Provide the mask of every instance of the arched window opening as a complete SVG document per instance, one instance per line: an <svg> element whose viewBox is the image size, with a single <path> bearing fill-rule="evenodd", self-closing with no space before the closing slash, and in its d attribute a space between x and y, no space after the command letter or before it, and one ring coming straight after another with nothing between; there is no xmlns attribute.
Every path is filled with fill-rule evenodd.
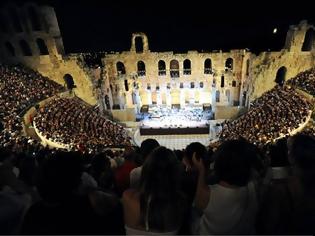
<svg viewBox="0 0 315 236"><path fill-rule="evenodd" d="M181 90L184 86L182 81L180 84L180 85Z"/></svg>
<svg viewBox="0 0 315 236"><path fill-rule="evenodd" d="M247 59L246 64L246 74L248 77L249 73L249 68L250 64L249 59Z"/></svg>
<svg viewBox="0 0 315 236"><path fill-rule="evenodd" d="M190 85L191 88L195 88L195 86L194 82L191 82Z"/></svg>
<svg viewBox="0 0 315 236"><path fill-rule="evenodd" d="M20 41L20 45L23 55L26 56L32 56L32 52L30 47L28 43L24 40L22 40Z"/></svg>
<svg viewBox="0 0 315 236"><path fill-rule="evenodd" d="M16 32L21 32L23 31L21 23L18 15L16 9L12 8L11 10L10 8L10 14L14 28Z"/></svg>
<svg viewBox="0 0 315 236"><path fill-rule="evenodd" d="M170 63L170 72L171 78L178 78L179 76L179 62L176 60L172 60Z"/></svg>
<svg viewBox="0 0 315 236"><path fill-rule="evenodd" d="M167 89L171 89L171 84L169 83L167 83Z"/></svg>
<svg viewBox="0 0 315 236"><path fill-rule="evenodd" d="M66 86L68 90L73 90L71 89L76 88L76 86L74 82L73 77L69 74L65 74L63 78Z"/></svg>
<svg viewBox="0 0 315 236"><path fill-rule="evenodd" d="M204 83L202 82L200 82L199 87L202 88L204 87Z"/></svg>
<svg viewBox="0 0 315 236"><path fill-rule="evenodd" d="M276 75L275 81L278 85L283 86L283 83L284 85L287 70L286 67L283 66L279 68Z"/></svg>
<svg viewBox="0 0 315 236"><path fill-rule="evenodd" d="M232 87L236 87L236 81L234 79L232 82Z"/></svg>
<svg viewBox="0 0 315 236"><path fill-rule="evenodd" d="M226 90L225 92L227 99L228 103L230 103L230 90Z"/></svg>
<svg viewBox="0 0 315 236"><path fill-rule="evenodd" d="M30 7L29 6L28 11L30 17L32 28L35 31L40 31L41 29L41 27L37 12L36 11L34 8L35 7Z"/></svg>
<svg viewBox="0 0 315 236"><path fill-rule="evenodd" d="M217 90L215 96L216 94L216 102L220 102L220 91Z"/></svg>
<svg viewBox="0 0 315 236"><path fill-rule="evenodd" d="M225 70L228 71L232 71L233 69L233 59L232 58L228 58L225 63Z"/></svg>
<svg viewBox="0 0 315 236"><path fill-rule="evenodd" d="M161 60L158 62L158 74L159 76L163 76L166 75L166 65L165 61Z"/></svg>
<svg viewBox="0 0 315 236"><path fill-rule="evenodd" d="M128 80L124 80L125 91L129 91L129 87Z"/></svg>
<svg viewBox="0 0 315 236"><path fill-rule="evenodd" d="M147 90L151 90L151 86L149 82L147 85Z"/></svg>
<svg viewBox="0 0 315 236"><path fill-rule="evenodd" d="M126 74L125 67L123 63L119 61L119 62L116 63L116 70L118 75L122 74L122 75Z"/></svg>
<svg viewBox="0 0 315 236"><path fill-rule="evenodd" d="M136 53L142 53L143 51L143 41L142 37L136 37L135 40Z"/></svg>
<svg viewBox="0 0 315 236"><path fill-rule="evenodd" d="M210 60L209 58L205 60L204 65L204 74L211 74L212 72L212 63L211 58Z"/></svg>
<svg viewBox="0 0 315 236"><path fill-rule="evenodd" d="M6 42L5 45L6 50L8 55L13 57L17 54L15 54L15 49L10 42Z"/></svg>
<svg viewBox="0 0 315 236"><path fill-rule="evenodd" d="M137 70L138 76L139 76L141 77L146 75L146 71L145 64L143 61L138 61L137 64Z"/></svg>
<svg viewBox="0 0 315 236"><path fill-rule="evenodd" d="M110 105L109 96L107 95L105 95L105 99L106 109L109 110L110 110Z"/></svg>
<svg viewBox="0 0 315 236"><path fill-rule="evenodd" d="M40 55L47 55L49 54L48 49L46 45L44 40L40 38L39 37L36 41L38 47L40 52Z"/></svg>
<svg viewBox="0 0 315 236"><path fill-rule="evenodd" d="M160 87L157 83L156 87L156 91L159 91L160 89Z"/></svg>
<svg viewBox="0 0 315 236"><path fill-rule="evenodd" d="M183 65L184 70L183 68L183 74L186 75L190 75L191 73L191 61L189 59L185 59L187 60L184 60Z"/></svg>
<svg viewBox="0 0 315 236"><path fill-rule="evenodd" d="M216 79L214 77L213 80L212 87L216 87Z"/></svg>
<svg viewBox="0 0 315 236"><path fill-rule="evenodd" d="M311 29L308 29L305 35L304 41L302 47L302 51L310 51L312 50L314 46L315 36L315 32L313 28L309 28Z"/></svg>
<svg viewBox="0 0 315 236"><path fill-rule="evenodd" d="M221 86L220 84L221 88L223 88L225 83L223 74L221 77Z"/></svg>

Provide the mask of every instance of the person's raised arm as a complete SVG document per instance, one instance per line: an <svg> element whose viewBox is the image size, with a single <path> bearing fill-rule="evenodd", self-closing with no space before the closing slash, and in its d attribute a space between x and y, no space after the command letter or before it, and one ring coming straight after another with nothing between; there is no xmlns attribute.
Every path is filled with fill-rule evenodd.
<svg viewBox="0 0 315 236"><path fill-rule="evenodd" d="M198 171L198 180L196 193L194 202L196 207L200 210L204 210L207 206L209 201L210 195L210 189L208 185L206 184L205 177L206 172L202 159L197 159L196 154L195 152L192 159L194 165Z"/></svg>

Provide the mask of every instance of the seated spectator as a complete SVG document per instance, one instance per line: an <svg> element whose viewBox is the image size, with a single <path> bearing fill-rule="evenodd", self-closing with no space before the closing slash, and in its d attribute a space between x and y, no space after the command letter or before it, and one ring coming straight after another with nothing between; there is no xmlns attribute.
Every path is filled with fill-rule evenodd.
<svg viewBox="0 0 315 236"><path fill-rule="evenodd" d="M257 198L254 184L251 180L251 175L254 159L258 158L257 150L254 146L242 140L240 141L233 140L223 143L214 154L215 164L214 169L220 183L208 186L205 181L205 168L202 159L198 158L195 153L193 157L193 162L199 174L196 194L194 203L197 209L203 212L200 219L195 220L193 226L193 232L197 234L255 234L255 220L257 208Z"/></svg>
<svg viewBox="0 0 315 236"><path fill-rule="evenodd" d="M78 187L80 186L82 173L81 160L75 153L69 153L57 152L46 160L41 169L37 186L40 194L43 200L34 204L29 210L25 217L22 229L22 234L115 234L124 234L123 229L120 206L119 202L112 197L97 191L92 192L87 195L81 195L77 194Z"/></svg>
<svg viewBox="0 0 315 236"><path fill-rule="evenodd" d="M180 164L175 155L172 151L164 147L159 147L152 152L148 157L143 166L141 177L140 186L138 189L130 189L124 192L122 200L124 209L124 213L126 232L128 234L159 234L172 235L176 234L182 225L184 216L187 210L186 209L187 204L183 195L180 189L180 181L181 171Z"/></svg>
<svg viewBox="0 0 315 236"><path fill-rule="evenodd" d="M142 157L142 163L144 163L147 158L152 151L156 148L160 146L156 139L145 139L141 144L140 149L140 153ZM130 187L132 188L136 188L139 186L140 182L141 173L142 169L142 166L140 166L131 171L130 176Z"/></svg>

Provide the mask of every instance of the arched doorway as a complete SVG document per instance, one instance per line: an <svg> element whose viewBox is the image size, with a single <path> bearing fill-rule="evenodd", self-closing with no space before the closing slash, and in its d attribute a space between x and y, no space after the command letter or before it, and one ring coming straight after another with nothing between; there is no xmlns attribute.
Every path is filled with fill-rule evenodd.
<svg viewBox="0 0 315 236"><path fill-rule="evenodd" d="M184 60L183 65L184 68L183 73L185 75L190 75L191 73L191 61L189 59L185 59L187 60Z"/></svg>
<svg viewBox="0 0 315 236"><path fill-rule="evenodd" d="M144 76L146 75L146 71L145 64L143 61L138 61L137 64L137 70L138 76Z"/></svg>
<svg viewBox="0 0 315 236"><path fill-rule="evenodd" d="M122 74L122 75L126 74L125 67L123 63L119 61L119 62L116 63L116 67L117 73L118 75Z"/></svg>
<svg viewBox="0 0 315 236"><path fill-rule="evenodd" d="M285 66L283 66L279 68L276 75L275 81L278 85L283 86L283 83L284 85L287 70Z"/></svg>
<svg viewBox="0 0 315 236"><path fill-rule="evenodd" d="M225 84L225 79L223 75L221 77L221 88L223 88Z"/></svg>
<svg viewBox="0 0 315 236"><path fill-rule="evenodd" d="M76 84L75 86L73 78L70 74L65 74L63 78L65 82L67 89L72 90L74 88L76 88Z"/></svg>
<svg viewBox="0 0 315 236"><path fill-rule="evenodd" d="M142 53L143 51L143 41L142 37L136 37L135 39L135 43L136 53Z"/></svg>
<svg viewBox="0 0 315 236"><path fill-rule="evenodd" d="M205 60L204 65L204 74L211 74L212 72L212 62L210 58L209 58Z"/></svg>
<svg viewBox="0 0 315 236"><path fill-rule="evenodd" d="M129 91L129 87L128 80L124 80L125 91Z"/></svg>
<svg viewBox="0 0 315 236"><path fill-rule="evenodd" d="M109 110L110 110L110 105L109 96L107 95L105 95L105 101L106 109Z"/></svg>
<svg viewBox="0 0 315 236"><path fill-rule="evenodd" d="M158 65L158 74L159 76L166 75L166 65L165 61L161 60L159 60Z"/></svg>
<svg viewBox="0 0 315 236"><path fill-rule="evenodd" d="M313 28L309 28L311 29L308 29L305 35L304 41L302 47L302 51L310 51L312 50L314 46L315 34L315 30Z"/></svg>
<svg viewBox="0 0 315 236"><path fill-rule="evenodd" d="M179 62L176 60L171 60L170 63L170 72L171 78L178 78L179 76Z"/></svg>
<svg viewBox="0 0 315 236"><path fill-rule="evenodd" d="M231 70L232 72L233 68L233 59L232 58L228 58L225 63L225 67L226 71Z"/></svg>
<svg viewBox="0 0 315 236"><path fill-rule="evenodd" d="M36 41L38 48L40 52L40 55L47 55L49 54L48 49L46 45L44 40L40 38L39 37Z"/></svg>

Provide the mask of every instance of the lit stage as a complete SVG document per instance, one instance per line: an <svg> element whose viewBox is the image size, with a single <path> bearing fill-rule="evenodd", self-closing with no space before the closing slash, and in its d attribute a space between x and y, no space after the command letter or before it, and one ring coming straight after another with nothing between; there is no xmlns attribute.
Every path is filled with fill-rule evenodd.
<svg viewBox="0 0 315 236"><path fill-rule="evenodd" d="M189 106L181 109L177 108L155 106L151 107L148 113L144 118L140 126L140 135L157 135L196 134L209 134L209 120L211 117L211 111L204 111L202 107L198 106Z"/></svg>

